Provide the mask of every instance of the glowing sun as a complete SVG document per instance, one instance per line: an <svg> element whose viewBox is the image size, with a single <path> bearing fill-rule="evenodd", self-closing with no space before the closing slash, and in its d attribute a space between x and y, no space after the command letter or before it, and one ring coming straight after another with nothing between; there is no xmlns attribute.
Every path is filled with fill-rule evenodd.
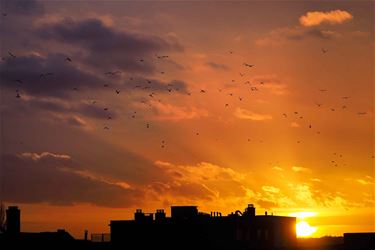
<svg viewBox="0 0 375 250"><path fill-rule="evenodd" d="M310 236L317 231L317 227L313 227L309 225L306 221L301 221L296 224L296 229L297 237L306 237Z"/></svg>

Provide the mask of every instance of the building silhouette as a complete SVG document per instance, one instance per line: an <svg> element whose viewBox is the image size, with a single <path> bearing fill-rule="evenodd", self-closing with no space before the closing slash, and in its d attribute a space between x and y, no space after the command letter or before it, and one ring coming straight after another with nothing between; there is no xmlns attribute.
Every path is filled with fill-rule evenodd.
<svg viewBox="0 0 375 250"><path fill-rule="evenodd" d="M19 208L16 206L9 206L7 210L6 211L6 228L7 228L6 232L9 234L19 234L21 231L21 216Z"/></svg>
<svg viewBox="0 0 375 250"><path fill-rule="evenodd" d="M171 217L167 217L163 209L158 209L155 214L151 213L144 213L141 209L137 209L134 215L134 220L110 220L111 242L115 248L144 249L222 249L230 250L241 249L290 249L296 246L296 217L290 217L267 215L256 215L254 206L250 204L243 212L237 211L225 216L218 212L205 213L199 212L197 206L171 206Z"/></svg>
<svg viewBox="0 0 375 250"><path fill-rule="evenodd" d="M362 233L344 233L344 241L345 249L367 250L374 250L375 248L375 232L366 232Z"/></svg>
<svg viewBox="0 0 375 250"><path fill-rule="evenodd" d="M10 227L4 232L0 232L0 249L14 249L63 250L69 249L92 250L149 250L153 249L174 250L253 250L257 249L290 250L375 250L375 232L359 233L345 233L343 237L330 237L297 239L295 230L296 218L270 215L256 215L255 207L251 204L242 212L238 210L225 216L218 212L205 213L199 212L197 206L171 206L171 217L167 217L164 209L157 209L155 213L144 213L141 209L137 209L134 215L134 220L110 220L110 227L111 233L91 234L91 240L88 239L88 230L84 231L84 240L76 239L63 229L51 232L20 232L20 210L14 206L8 207L6 214Z"/></svg>

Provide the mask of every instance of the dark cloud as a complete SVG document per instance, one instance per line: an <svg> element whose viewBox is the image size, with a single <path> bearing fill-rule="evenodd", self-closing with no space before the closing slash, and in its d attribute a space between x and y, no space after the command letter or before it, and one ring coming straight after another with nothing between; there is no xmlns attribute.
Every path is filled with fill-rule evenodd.
<svg viewBox="0 0 375 250"><path fill-rule="evenodd" d="M114 119L117 117L117 113L111 110L104 110L104 108L91 104L82 104L77 107L72 109L72 111L82 114L86 116L98 119L106 119L110 116L113 120Z"/></svg>
<svg viewBox="0 0 375 250"><path fill-rule="evenodd" d="M206 65L214 69L221 70L229 70L230 68L226 65L218 63L212 62L206 62Z"/></svg>
<svg viewBox="0 0 375 250"><path fill-rule="evenodd" d="M104 69L117 69L135 72L152 72L154 69L153 61L157 60L154 55L162 51L182 51L182 46L176 42L170 42L161 38L156 36L146 35L117 30L115 28L107 26L100 20L96 19L89 19L78 21L67 19L60 22L52 24L44 24L35 31L41 38L45 39L58 41L70 45L77 46L86 51L85 55L83 59L86 63Z"/></svg>
<svg viewBox="0 0 375 250"><path fill-rule="evenodd" d="M3 0L1 4L2 4L2 12L5 13L10 16L15 15L39 15L43 14L44 10L44 8L42 4L38 1L34 0Z"/></svg>
<svg viewBox="0 0 375 250"><path fill-rule="evenodd" d="M97 105L99 104L83 103L78 103L65 102L58 99L32 98L28 100L23 100L22 98L19 100L15 100L8 105L4 106L3 113L4 115L8 115L16 109L18 113L22 112L25 114L35 114L41 111L43 112L48 111L57 114L68 115L66 114L75 115L79 115L91 118L100 119L108 119L109 116L113 119L117 118L118 115L116 111L112 110L104 110L104 107Z"/></svg>
<svg viewBox="0 0 375 250"><path fill-rule="evenodd" d="M143 193L133 189L127 189L112 183L81 174L76 170L83 170L82 168L75 166L69 156L48 153L36 154L27 153L22 155L2 155L2 180L4 200L12 202L32 203L47 202L53 204L63 204L68 205L80 202L112 207L125 207L133 205L142 197Z"/></svg>
<svg viewBox="0 0 375 250"><path fill-rule="evenodd" d="M51 54L46 57L37 56L37 55L18 56L15 58L7 59L1 63L0 68L1 85L11 88L20 90L36 96L46 96L65 97L71 94L74 88L79 88L83 87L92 88L102 87L102 81L97 77L90 73L81 70L65 60L66 56L62 54Z"/></svg>
<svg viewBox="0 0 375 250"><path fill-rule="evenodd" d="M129 79L125 81L124 82L122 86L122 87L127 90L143 90L159 92L166 92L169 90L178 91L182 93L186 93L187 91L187 83L181 80L173 80L169 82L165 82L155 79L147 79L142 77L138 77L136 78Z"/></svg>

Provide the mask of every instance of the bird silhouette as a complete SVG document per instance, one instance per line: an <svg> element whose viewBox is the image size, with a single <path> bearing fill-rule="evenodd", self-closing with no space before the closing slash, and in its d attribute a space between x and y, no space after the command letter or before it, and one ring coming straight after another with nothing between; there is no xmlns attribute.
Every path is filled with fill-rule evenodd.
<svg viewBox="0 0 375 250"><path fill-rule="evenodd" d="M105 75L109 75L113 76L118 74L122 72L120 71L109 71L104 73Z"/></svg>
<svg viewBox="0 0 375 250"><path fill-rule="evenodd" d="M12 58L16 58L16 57L13 53L9 52L8 53Z"/></svg>
<svg viewBox="0 0 375 250"><path fill-rule="evenodd" d="M246 67L254 67L256 65L245 63L242 64Z"/></svg>
<svg viewBox="0 0 375 250"><path fill-rule="evenodd" d="M66 59L65 60L69 62L72 62L72 59L70 57L66 57Z"/></svg>

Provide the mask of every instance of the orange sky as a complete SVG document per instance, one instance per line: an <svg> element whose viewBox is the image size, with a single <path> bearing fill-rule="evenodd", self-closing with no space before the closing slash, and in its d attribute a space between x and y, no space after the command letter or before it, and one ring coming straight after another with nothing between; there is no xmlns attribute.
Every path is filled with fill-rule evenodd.
<svg viewBox="0 0 375 250"><path fill-rule="evenodd" d="M1 73L1 112L2 196L7 205L16 204L22 208L22 230L39 231L64 228L81 238L86 228L91 232L108 232L109 219L130 219L136 208L152 211L172 205L198 205L200 210L229 213L254 203L260 215L266 211L278 215L288 215L294 212L316 212L315 216L304 219L318 228L314 236L341 235L345 232L374 231L374 51L373 2L259 2L94 2L33 2L28 5L3 0L1 29L3 34ZM103 73L121 71L112 75Z"/></svg>

